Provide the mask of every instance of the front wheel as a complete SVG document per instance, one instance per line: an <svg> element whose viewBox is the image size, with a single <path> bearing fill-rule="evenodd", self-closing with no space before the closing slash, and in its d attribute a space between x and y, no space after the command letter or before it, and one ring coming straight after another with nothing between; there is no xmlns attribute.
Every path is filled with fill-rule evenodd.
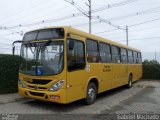
<svg viewBox="0 0 160 120"><path fill-rule="evenodd" d="M85 104L89 105L94 103L96 99L97 93L97 85L96 87L95 83L91 82L92 83L89 83L86 94L85 103Z"/></svg>

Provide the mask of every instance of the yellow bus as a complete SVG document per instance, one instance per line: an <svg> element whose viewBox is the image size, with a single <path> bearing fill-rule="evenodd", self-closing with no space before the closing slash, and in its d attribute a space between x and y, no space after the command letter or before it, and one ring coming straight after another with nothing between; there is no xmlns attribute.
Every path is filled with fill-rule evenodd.
<svg viewBox="0 0 160 120"><path fill-rule="evenodd" d="M18 87L19 95L40 100L66 104L77 100L84 99L86 104L92 104L95 102L97 94L101 93L105 91L125 85L129 88L132 87L132 83L142 77L142 65L141 52L138 50L119 43L90 34L81 31L70 27L52 27L35 30L25 33L22 42L20 54L21 58L21 62L20 66L19 73Z"/></svg>

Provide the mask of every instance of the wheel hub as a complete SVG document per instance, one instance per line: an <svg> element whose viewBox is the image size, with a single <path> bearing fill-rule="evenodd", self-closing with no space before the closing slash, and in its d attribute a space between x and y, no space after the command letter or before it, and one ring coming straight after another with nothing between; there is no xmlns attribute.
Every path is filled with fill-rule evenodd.
<svg viewBox="0 0 160 120"><path fill-rule="evenodd" d="M91 87L88 91L88 96L90 100L93 100L95 97L95 90L92 88Z"/></svg>

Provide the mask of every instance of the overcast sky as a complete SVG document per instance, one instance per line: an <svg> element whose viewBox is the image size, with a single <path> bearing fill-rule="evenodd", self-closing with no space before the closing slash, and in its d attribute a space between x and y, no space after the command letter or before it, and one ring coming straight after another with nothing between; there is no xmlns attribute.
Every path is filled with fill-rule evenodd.
<svg viewBox="0 0 160 120"><path fill-rule="evenodd" d="M92 10L100 9L102 11L93 12L92 17L93 15L92 24L92 33L102 37L110 39L121 43L126 44L126 34L124 30L112 30L116 28L105 23L97 19L96 16L99 16L104 19L111 22L115 25L123 28L127 25L133 27L129 27L129 46L131 46L140 49L143 53L144 59L148 58L149 59L155 59L155 52L157 52L157 58L159 61L160 43L160 0L92 0ZM24 33L31 30L51 26L71 26L80 30L88 32L88 19L85 15L75 16L79 12L74 6L63 0L0 0L0 53L11 53L11 43L15 40L19 40L23 37L20 33ZM87 12L88 8L84 2L88 3L88 0L75 0L73 1L85 11ZM74 14L74 17L67 16ZM13 28L8 28L8 27L18 26ZM33 24L31 23L37 23L40 22L40 24ZM49 23L45 21L50 20ZM151 20L153 22L147 22ZM27 25L26 27L22 25ZM135 24L139 25L133 26ZM23 27L18 27L20 25ZM28 24L32 24L29 26ZM44 23L41 22L44 21Z"/></svg>

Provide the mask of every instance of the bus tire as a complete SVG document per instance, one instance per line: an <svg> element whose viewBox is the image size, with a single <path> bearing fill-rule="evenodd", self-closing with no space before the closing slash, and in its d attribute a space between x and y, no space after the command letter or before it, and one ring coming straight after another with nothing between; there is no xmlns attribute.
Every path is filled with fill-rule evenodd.
<svg viewBox="0 0 160 120"><path fill-rule="evenodd" d="M132 86L133 79L132 75L129 75L128 81L127 88L131 88Z"/></svg>
<svg viewBox="0 0 160 120"><path fill-rule="evenodd" d="M90 105L94 103L96 99L97 93L97 87L95 83L94 82L90 82L88 85L86 95L86 97L84 101L86 105Z"/></svg>

